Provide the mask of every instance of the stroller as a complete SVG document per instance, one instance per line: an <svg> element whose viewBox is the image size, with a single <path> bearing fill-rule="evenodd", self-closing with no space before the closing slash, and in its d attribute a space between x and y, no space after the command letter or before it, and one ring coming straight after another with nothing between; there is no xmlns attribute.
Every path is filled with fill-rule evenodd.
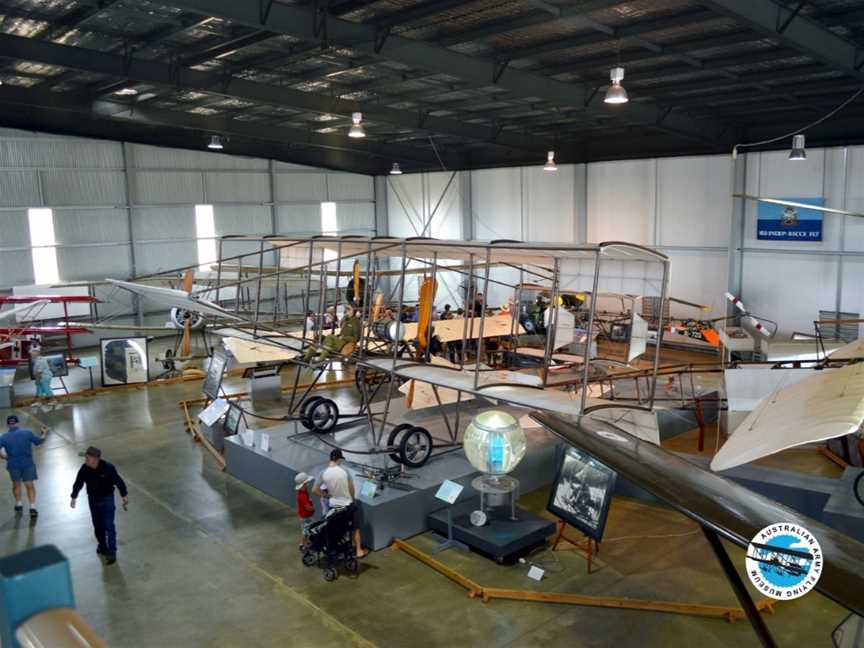
<svg viewBox="0 0 864 648"><path fill-rule="evenodd" d="M323 566L323 576L326 581L333 581L338 577L337 566L343 564L348 571L356 573L359 568L352 539L354 530L353 519L353 508L357 504L352 504L346 507L336 508L329 511L325 518L310 527L308 536L309 544L303 553L302 560L305 566Z"/></svg>

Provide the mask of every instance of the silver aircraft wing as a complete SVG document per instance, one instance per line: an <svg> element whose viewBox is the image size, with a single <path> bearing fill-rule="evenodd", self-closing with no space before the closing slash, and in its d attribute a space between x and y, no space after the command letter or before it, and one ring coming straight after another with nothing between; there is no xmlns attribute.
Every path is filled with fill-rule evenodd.
<svg viewBox="0 0 864 648"><path fill-rule="evenodd" d="M206 300L193 298L185 291L112 279L105 279L111 284L142 296L168 308L177 308L210 316L239 321L243 321L243 319L211 302Z"/></svg>
<svg viewBox="0 0 864 648"><path fill-rule="evenodd" d="M815 535L823 551L824 568L816 589L826 596L860 615L864 613L864 544L728 479L701 468L659 447L639 440L612 425L582 417L565 417L536 412L533 417L547 429L568 443L588 453L638 486L648 491L668 505L741 547L745 547L762 528L780 522L799 524Z"/></svg>

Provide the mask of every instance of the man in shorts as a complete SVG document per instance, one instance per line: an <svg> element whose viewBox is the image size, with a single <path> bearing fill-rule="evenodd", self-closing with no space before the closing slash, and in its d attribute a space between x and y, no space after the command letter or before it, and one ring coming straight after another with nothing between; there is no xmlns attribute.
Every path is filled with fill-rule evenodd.
<svg viewBox="0 0 864 648"><path fill-rule="evenodd" d="M19 417L15 414L7 416L8 431L0 437L0 451L7 463L7 467L12 483L13 494L15 498L14 512L18 514L23 513L23 504L21 496L21 487L23 482L27 493L30 517L35 519L38 515L36 507L36 492L34 483L38 477L31 447L41 445L45 440L48 430L44 425L39 436L35 435L31 429L19 427Z"/></svg>
<svg viewBox="0 0 864 648"><path fill-rule="evenodd" d="M326 485L329 496L329 503L332 508L350 508L354 527L353 538L356 558L360 559L366 556L367 552L362 547L360 527L362 523L360 515L360 509L356 502L354 484L350 474L341 464L344 459L342 451L337 448L330 451L330 460L328 466L321 475L320 484L315 487L313 492L318 496L322 496L321 484Z"/></svg>

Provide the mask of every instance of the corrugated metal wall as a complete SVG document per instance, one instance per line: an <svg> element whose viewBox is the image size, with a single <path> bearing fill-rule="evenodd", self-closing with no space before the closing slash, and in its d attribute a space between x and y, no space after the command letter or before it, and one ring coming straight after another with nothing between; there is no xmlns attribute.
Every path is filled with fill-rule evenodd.
<svg viewBox="0 0 864 648"><path fill-rule="evenodd" d="M748 308L779 323L781 332L811 331L821 309L864 313L864 218L826 214L824 221L824 240L820 243L793 243L756 240L756 204L748 201L745 208L730 195L732 166L728 156L700 156L558 166L558 173L545 173L539 164L535 167L495 169L460 173L426 235L452 239L471 234L478 239L506 238L530 241L586 241L623 240L655 247L672 257L670 294L677 297L711 305L713 314L725 314L725 290L741 293ZM747 154L738 160L739 188L765 197L824 197L827 206L864 211L864 157L864 147L809 150L806 163L788 162L788 152ZM419 223L428 218L441 195L445 173L389 178L387 217L390 234L416 236ZM604 271L604 289L636 292L640 277L619 277ZM490 295L490 304L507 298L504 291Z"/></svg>
<svg viewBox="0 0 864 648"><path fill-rule="evenodd" d="M338 230L355 233L374 233L374 194L372 177L203 151L199 152L0 129L0 290L34 282L26 208L53 207L60 281L96 280L152 273L197 262L194 205L213 204L217 235L231 234L320 233L320 202L336 202ZM239 254L252 250L248 244L227 244L225 254Z"/></svg>

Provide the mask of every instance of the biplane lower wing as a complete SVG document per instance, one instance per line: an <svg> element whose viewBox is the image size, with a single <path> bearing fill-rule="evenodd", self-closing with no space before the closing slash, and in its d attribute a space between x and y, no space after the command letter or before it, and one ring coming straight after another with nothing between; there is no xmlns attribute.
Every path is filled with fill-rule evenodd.
<svg viewBox="0 0 864 648"><path fill-rule="evenodd" d="M798 382L778 390L760 402L742 422L712 460L711 469L717 471L725 470L795 446L827 440L856 432L864 422L864 364L854 364L828 371L820 371Z"/></svg>
<svg viewBox="0 0 864 648"><path fill-rule="evenodd" d="M536 376L509 371L481 371L476 390L474 386L474 371L462 370L416 362L397 360L394 367L392 358L363 359L362 363L384 371L392 369L397 376L440 387L514 405L563 414L578 415L581 410L580 396L555 389L544 389ZM590 417L613 422L637 437L659 445L659 430L655 413L646 410L622 407L618 403L601 399L589 398L587 402Z"/></svg>
<svg viewBox="0 0 864 648"><path fill-rule="evenodd" d="M193 298L185 291L112 279L105 279L111 284L129 291L151 300L165 307L176 308L205 315L238 321L242 321L242 318L206 300Z"/></svg>
<svg viewBox="0 0 864 648"><path fill-rule="evenodd" d="M816 590L859 615L864 614L864 544L732 481L703 469L663 449L641 441L603 422L565 417L536 412L533 417L547 429L570 444L583 450L675 509L741 547L746 547L752 538L764 527L780 522L799 524L815 535L821 546L825 563Z"/></svg>

